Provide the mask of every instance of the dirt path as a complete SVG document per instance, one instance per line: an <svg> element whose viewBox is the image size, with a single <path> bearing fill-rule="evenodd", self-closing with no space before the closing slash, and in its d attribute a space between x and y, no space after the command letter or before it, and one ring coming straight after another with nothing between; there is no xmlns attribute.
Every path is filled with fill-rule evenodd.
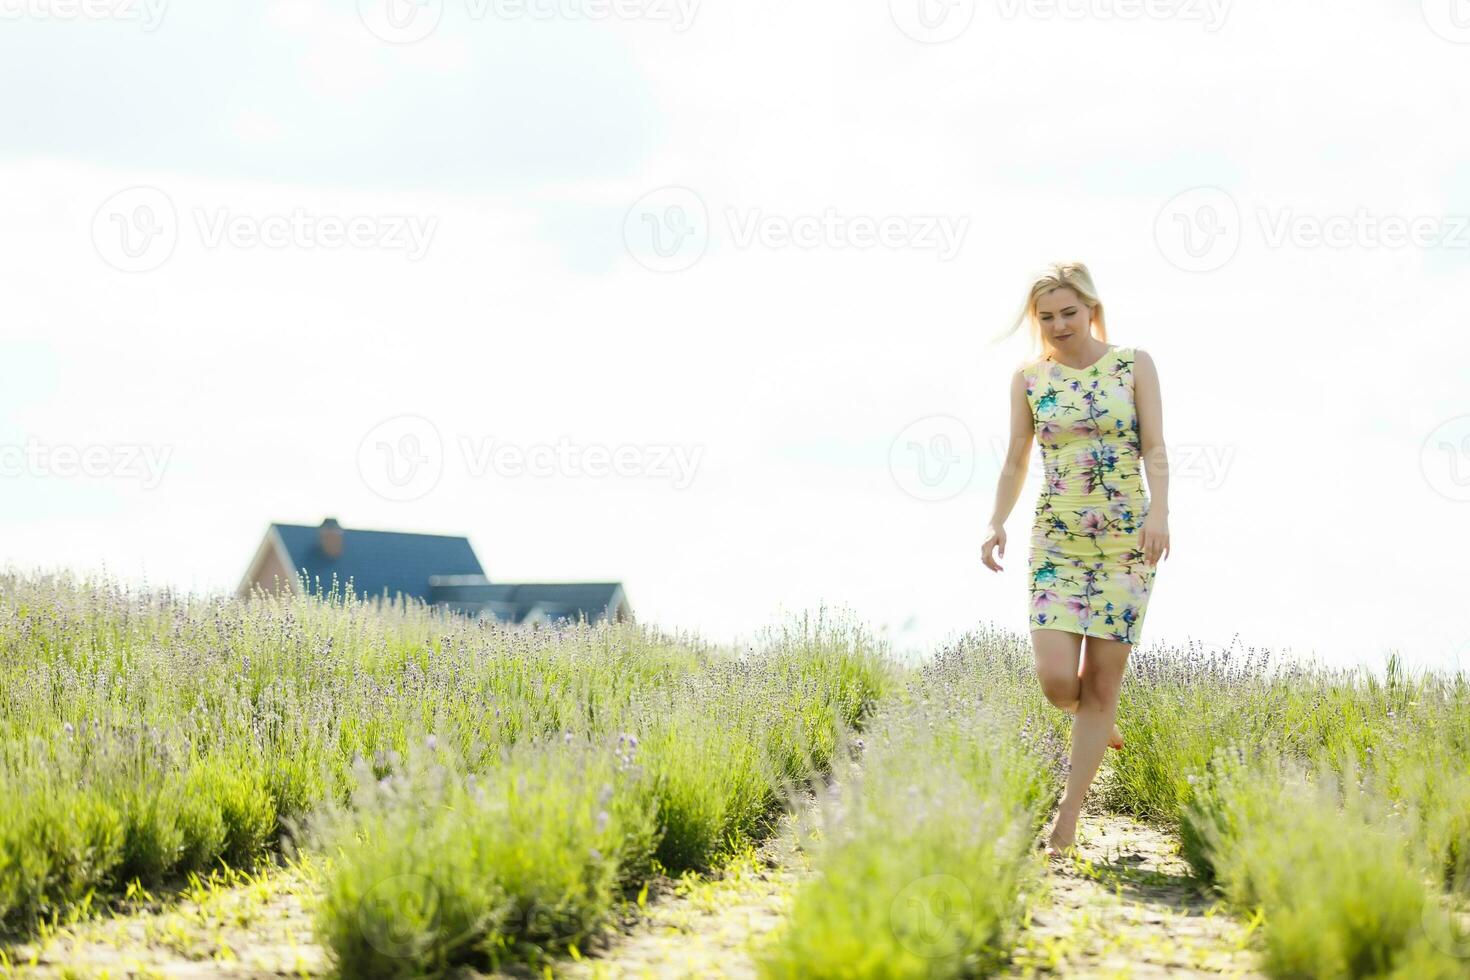
<svg viewBox="0 0 1470 980"><path fill-rule="evenodd" d="M1171 837L1150 826L1124 816L1094 811L1084 813L1078 828L1076 857L1056 860L1048 877L1049 893L1041 898L1014 952L1010 978L1053 974L1069 977L1155 977L1210 976L1259 977L1256 954L1247 946L1250 930L1201 891Z"/></svg>
<svg viewBox="0 0 1470 980"><path fill-rule="evenodd" d="M1172 837L1137 820L1091 808L1079 826L1077 857L1053 864L1046 887L1015 951L1007 977L1259 977L1256 953L1249 947L1250 930L1199 888ZM648 917L598 955L556 975L591 980L630 978L756 977L749 951L779 925L797 884L812 871L806 856L796 844L795 823L788 823L782 833L764 846L755 868L735 868L726 880L700 884L688 893L668 894L648 909Z"/></svg>
<svg viewBox="0 0 1470 980"><path fill-rule="evenodd" d="M78 923L39 940L8 949L9 964L0 956L0 976L118 978L318 977L330 973L327 953L312 937L311 901L317 886L309 869L270 868L254 876L242 874L162 900L136 902L136 911ZM554 976L592 980L645 977L754 978L751 945L769 935L783 918L796 882L811 870L799 843L799 823L788 813L778 834L763 843L747 861L733 863L718 879L656 877L651 883L645 909L621 923L610 923L580 962L557 962ZM522 969L491 975L462 968L456 980L518 980L542 974Z"/></svg>
<svg viewBox="0 0 1470 980"><path fill-rule="evenodd" d="M135 978L306 977L322 975L327 967L325 952L313 939L309 904L316 886L300 868L270 867L254 875L236 872L224 879L206 882L165 899L140 898L131 914L114 914L64 927L36 941L7 950L8 967L0 959L0 976L39 977Z"/></svg>
<svg viewBox="0 0 1470 980"><path fill-rule="evenodd" d="M1127 977L1222 976L1255 977L1256 956L1248 947L1249 928L1220 909L1196 886L1171 837L1128 817L1087 811L1078 830L1078 857L1054 863L1029 925L1022 932L1006 976ZM306 874L275 868L256 877L182 896L154 910L92 922L16 951L22 962L35 952L37 963L14 971L18 976L139 977L259 977L322 976L329 966L325 952L312 938L309 904L314 885ZM776 836L715 880L655 878L644 910L621 923L611 923L579 962L558 962L554 976L588 980L631 978L755 978L752 948L767 940L782 921L798 883L813 871L800 845L797 821L789 815ZM461 977L485 976L463 970Z"/></svg>
<svg viewBox="0 0 1470 980"><path fill-rule="evenodd" d="M735 978L751 980L757 976L751 953L781 924L800 880L812 873L809 857L800 846L799 822L792 813L785 816L780 831L761 845L751 862L732 865L719 879L674 886L655 901L650 901L642 919L615 937L593 956L555 971L557 976L582 980L611 980ZM814 806L814 798L808 794L805 805Z"/></svg>

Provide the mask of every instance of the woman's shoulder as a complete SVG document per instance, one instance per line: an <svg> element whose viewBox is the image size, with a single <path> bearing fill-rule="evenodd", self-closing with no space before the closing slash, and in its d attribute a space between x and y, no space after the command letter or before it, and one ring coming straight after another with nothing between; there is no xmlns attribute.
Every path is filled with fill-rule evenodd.
<svg viewBox="0 0 1470 980"><path fill-rule="evenodd" d="M1041 369L1046 364L1046 358L1044 353L1042 354L1031 354L1015 364L1014 373L1025 374L1033 374Z"/></svg>
<svg viewBox="0 0 1470 980"><path fill-rule="evenodd" d="M1029 388L1035 384L1038 378L1042 375L1044 359L1039 357L1032 357L1015 364L1011 373L1012 379L1018 380Z"/></svg>

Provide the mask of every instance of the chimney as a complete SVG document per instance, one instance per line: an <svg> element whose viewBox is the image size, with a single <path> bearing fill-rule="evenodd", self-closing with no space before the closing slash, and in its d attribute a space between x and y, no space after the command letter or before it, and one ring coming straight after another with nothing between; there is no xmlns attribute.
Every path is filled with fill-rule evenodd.
<svg viewBox="0 0 1470 980"><path fill-rule="evenodd" d="M329 517L322 522L319 531L319 543L322 550L329 557L336 558L341 556L343 548L343 530L335 518Z"/></svg>

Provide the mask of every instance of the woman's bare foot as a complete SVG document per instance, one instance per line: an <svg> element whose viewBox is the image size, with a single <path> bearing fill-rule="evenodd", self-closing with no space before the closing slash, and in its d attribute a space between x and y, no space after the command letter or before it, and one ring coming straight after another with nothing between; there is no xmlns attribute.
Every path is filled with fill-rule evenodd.
<svg viewBox="0 0 1470 980"><path fill-rule="evenodd" d="M1078 814L1071 812L1064 803L1059 809L1051 825L1045 847L1048 858L1054 858L1071 849L1074 845Z"/></svg>
<svg viewBox="0 0 1470 980"><path fill-rule="evenodd" d="M1063 856L1068 852L1074 849L1075 843L1074 839L1062 840L1053 834L1048 840L1044 848L1046 856L1049 860L1054 860Z"/></svg>

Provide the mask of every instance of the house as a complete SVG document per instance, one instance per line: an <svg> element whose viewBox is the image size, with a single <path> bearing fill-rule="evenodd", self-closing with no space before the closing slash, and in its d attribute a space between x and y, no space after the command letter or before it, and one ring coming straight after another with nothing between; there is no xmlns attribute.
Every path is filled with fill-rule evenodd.
<svg viewBox="0 0 1470 980"><path fill-rule="evenodd" d="M271 523L236 592L246 598L255 590L329 593L334 577L340 590L349 587L361 598L404 596L473 617L490 617L511 624L539 624L584 618L590 623L632 621L632 612L621 583L502 583L489 581L466 537L342 528L335 518L327 518L318 526Z"/></svg>

